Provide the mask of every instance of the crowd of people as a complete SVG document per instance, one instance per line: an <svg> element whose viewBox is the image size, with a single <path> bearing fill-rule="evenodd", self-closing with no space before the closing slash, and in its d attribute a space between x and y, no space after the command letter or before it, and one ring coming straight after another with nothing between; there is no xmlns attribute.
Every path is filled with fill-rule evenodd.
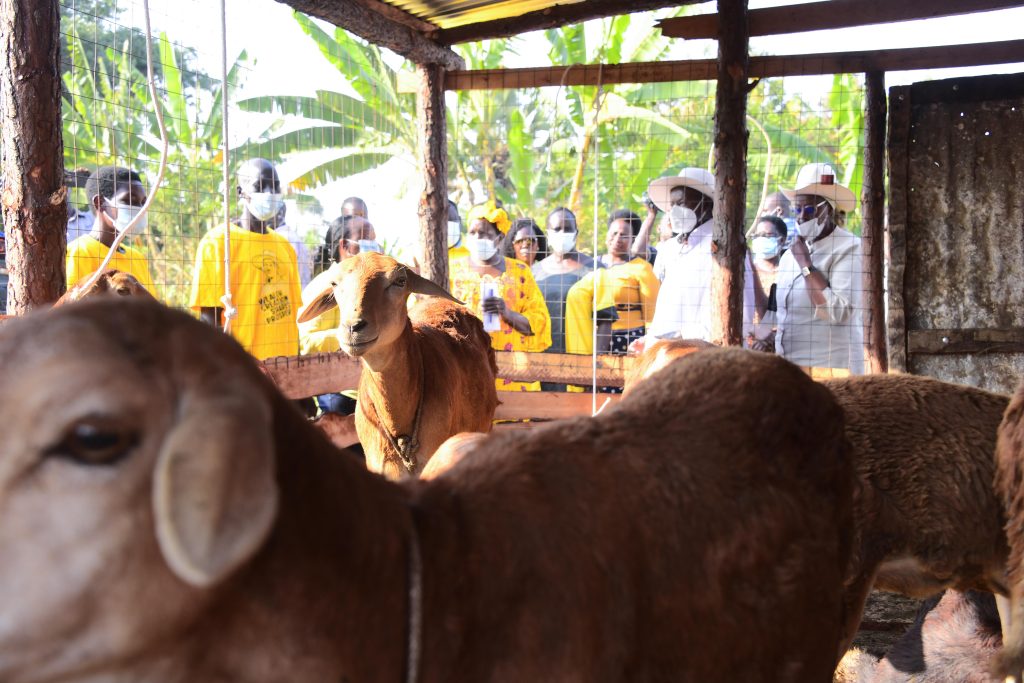
<svg viewBox="0 0 1024 683"><path fill-rule="evenodd" d="M716 178L706 169L687 167L674 176L651 180L643 216L625 207L608 212L603 253L590 255L580 250L577 218L569 208L557 207L540 224L531 217L512 218L496 200L470 208L464 224L456 204L449 202L448 229L450 292L481 317L496 350L580 354L637 352L656 339L712 339L711 281L714 268L713 214ZM835 170L827 164L810 164L801 169L792 188L769 196L751 232L743 292L744 337L749 348L780 354L816 376L840 376L863 371L860 240L841 226L856 204L852 191L836 182ZM287 223L280 180L273 163L259 158L243 162L237 176L238 216L227 225L218 225L203 235L196 252L189 305L198 316L212 324L223 325L226 313L232 335L258 359L338 350L336 309L299 326L295 314L323 287L326 267L362 252L382 250L364 200L348 198L317 249L310 249ZM95 271L146 200L146 188L136 171L104 166L90 176L85 187L91 212L69 211L67 270L69 286ZM144 253L122 243L108 265L131 274L149 291L155 291ZM497 380L503 391L565 390L564 385ZM335 395L319 397L324 410L350 410L351 398ZM225 231L231 251L225 255ZM135 227L145 229L145 215ZM650 243L656 225L657 245Z"/></svg>

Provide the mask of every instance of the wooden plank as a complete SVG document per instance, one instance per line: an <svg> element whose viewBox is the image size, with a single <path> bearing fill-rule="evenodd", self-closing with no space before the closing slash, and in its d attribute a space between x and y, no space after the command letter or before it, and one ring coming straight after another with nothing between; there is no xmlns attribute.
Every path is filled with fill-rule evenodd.
<svg viewBox="0 0 1024 683"><path fill-rule="evenodd" d="M746 111L748 87L747 73L749 65L746 0L718 0L718 10L723 19L722 25L728 29L718 33L719 52L714 123L715 192L713 211L711 302L711 340L721 345L742 346L744 259L747 253L745 236L746 160L748 133L746 126Z"/></svg>
<svg viewBox="0 0 1024 683"><path fill-rule="evenodd" d="M945 329L911 330L907 334L908 353L947 354L1012 353L1024 353L1024 328L1009 328L1007 329Z"/></svg>
<svg viewBox="0 0 1024 683"><path fill-rule="evenodd" d="M379 0L351 0L368 10L380 15L387 19L403 25L423 34L431 34L438 30L438 26L426 20L420 18L398 7Z"/></svg>
<svg viewBox="0 0 1024 683"><path fill-rule="evenodd" d="M504 420L544 419L548 420L591 415L593 395L582 393L540 392L498 392L501 403L496 410L495 419ZM598 408L608 400L608 408L621 401L621 395L601 394L598 398Z"/></svg>
<svg viewBox="0 0 1024 683"><path fill-rule="evenodd" d="M749 78L756 78L931 69L1024 62L1024 39L965 45L954 45L934 47L777 56L750 57ZM707 59L600 65L595 64L532 68L456 71L446 73L445 88L449 90L483 90L585 85L713 80L717 78L717 60Z"/></svg>
<svg viewBox="0 0 1024 683"><path fill-rule="evenodd" d="M861 246L862 252L864 297L865 301L864 336L866 343L866 369L872 373L886 373L888 368L884 299L884 251L885 187L884 183L886 106L885 77L882 72L869 72L866 76L866 104L864 166L861 212L863 217Z"/></svg>
<svg viewBox="0 0 1024 683"><path fill-rule="evenodd" d="M444 81L445 73L444 68L436 65L421 65L416 68L419 80L416 99L417 125L423 183L418 205L418 214L420 226L420 274L447 290L449 286L447 239L446 235L448 211L447 186L448 171L446 116Z"/></svg>
<svg viewBox="0 0 1024 683"><path fill-rule="evenodd" d="M438 30L429 36L440 44L447 45L512 36L531 31L549 29L598 18L698 3L705 0L588 0L584 2L561 4L513 17Z"/></svg>
<svg viewBox="0 0 1024 683"><path fill-rule="evenodd" d="M909 85L890 89L889 98L889 113L887 150L889 185L888 239L889 247L888 286L888 359L890 371L906 372L908 367L905 310L905 296L904 279L907 257L906 236L908 217L909 165L908 161L910 136L911 93Z"/></svg>
<svg viewBox="0 0 1024 683"><path fill-rule="evenodd" d="M62 36L58 0L4 0L0 14L0 43L3 47L0 73L0 145L3 149L2 174L5 181L2 194L3 218L9 274L9 313L19 314L47 306L58 299L65 291L66 197L62 147L60 51Z"/></svg>
<svg viewBox="0 0 1024 683"><path fill-rule="evenodd" d="M499 377L515 381L539 381L590 386L593 378L592 357L572 354L544 354L520 352L496 352ZM626 356L597 355L597 386L623 387L625 375L631 367L634 359ZM505 395L500 393L499 398Z"/></svg>
<svg viewBox="0 0 1024 683"><path fill-rule="evenodd" d="M827 0L798 5L786 5L755 10L749 12L749 36L773 35L881 24L959 15L1023 6L1022 0L915 0ZM704 14L663 19L656 25L666 37L690 39L716 39L719 31L719 14Z"/></svg>
<svg viewBox="0 0 1024 683"><path fill-rule="evenodd" d="M437 64L449 69L465 69L465 61L449 48L442 46L427 38L421 33L378 12L368 8L362 0L286 0L288 5L313 17L325 20L382 47L386 48L418 64Z"/></svg>
<svg viewBox="0 0 1024 683"><path fill-rule="evenodd" d="M261 363L262 368L286 397L296 399L357 388L361 369L361 363L340 352L304 356L278 357L265 360Z"/></svg>

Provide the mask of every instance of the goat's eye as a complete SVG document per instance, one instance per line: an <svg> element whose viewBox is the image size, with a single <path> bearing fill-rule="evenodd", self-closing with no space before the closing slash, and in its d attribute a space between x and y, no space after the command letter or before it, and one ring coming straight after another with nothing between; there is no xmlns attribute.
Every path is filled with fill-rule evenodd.
<svg viewBox="0 0 1024 683"><path fill-rule="evenodd" d="M407 283L407 276L403 275L395 279L396 280L392 283L394 287L395 286L402 288L406 287Z"/></svg>
<svg viewBox="0 0 1024 683"><path fill-rule="evenodd" d="M65 433L61 440L49 450L48 455L64 457L85 465L110 465L115 463L127 454L138 442L138 436L135 432L115 425L106 420L94 418L86 418L72 425Z"/></svg>

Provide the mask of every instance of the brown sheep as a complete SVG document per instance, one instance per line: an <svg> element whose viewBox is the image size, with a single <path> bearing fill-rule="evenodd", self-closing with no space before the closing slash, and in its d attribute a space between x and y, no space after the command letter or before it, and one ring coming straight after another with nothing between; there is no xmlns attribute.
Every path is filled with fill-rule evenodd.
<svg viewBox="0 0 1024 683"><path fill-rule="evenodd" d="M999 675L1021 679L1020 675L1024 668L1024 382L1022 382L1009 405L999 428L996 452L996 470L995 487L1005 509L1007 520L1005 528L1010 548L1008 571L1010 591L1010 623L1005 630L1004 647L996 659L995 668Z"/></svg>
<svg viewBox="0 0 1024 683"><path fill-rule="evenodd" d="M948 587L960 590L980 590L1007 595L1005 572L1008 550L1004 532L1002 507L993 489L996 432L1008 399L986 391L918 376L893 374L864 376L824 381L846 413L846 428L861 486L855 501L857 528L854 560L848 580L848 614L847 641L854 635L864 601L872 587L920 598L931 596Z"/></svg>
<svg viewBox="0 0 1024 683"><path fill-rule="evenodd" d="M103 272L91 287L86 288L87 281L91 279L92 275L87 276L70 288L54 303L55 308L88 297L103 295L126 296L135 296L153 299L152 294L131 274L115 269L108 269Z"/></svg>
<svg viewBox="0 0 1024 683"><path fill-rule="evenodd" d="M714 348L714 345L702 340L683 339L675 340L660 340L648 346L635 360L625 379L624 394L628 394L638 383L652 375L677 359L701 349Z"/></svg>
<svg viewBox="0 0 1024 683"><path fill-rule="evenodd" d="M993 595L986 592L972 591L962 592L950 589L940 596L930 598L922 605L912 626L890 649L880 661L858 649L848 652L834 678L834 683L988 683L992 680L989 668L991 658L1001 647L1000 622Z"/></svg>
<svg viewBox="0 0 1024 683"><path fill-rule="evenodd" d="M283 398L234 339L182 313L149 302L96 300L11 322L0 329L0 408L8 423L0 453L0 681L124 682L316 682L733 681L780 683L829 680L840 630L840 586L847 559L852 477L840 410L828 392L780 358L734 350L711 351L684 359L599 417L559 421L528 431L489 435L470 456L433 481L389 482L342 455ZM793 414L815 421L813 435Z"/></svg>
<svg viewBox="0 0 1024 683"><path fill-rule="evenodd" d="M356 430L367 457L367 467L390 478L419 474L438 446L447 438L462 431L489 431L498 401L495 386L496 364L491 342L480 320L438 286L389 257L371 251L332 265L331 286L299 312L298 322L308 321L336 306L340 307L339 342L345 353L362 359L363 368L359 384ZM408 311L406 302L411 293L429 295Z"/></svg>

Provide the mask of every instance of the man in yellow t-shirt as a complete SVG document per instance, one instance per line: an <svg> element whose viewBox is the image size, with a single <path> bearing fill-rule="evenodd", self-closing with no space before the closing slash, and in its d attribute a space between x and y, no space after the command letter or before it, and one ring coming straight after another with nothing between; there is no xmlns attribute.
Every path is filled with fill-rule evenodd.
<svg viewBox="0 0 1024 683"><path fill-rule="evenodd" d="M68 289L95 272L101 265L118 233L126 229L147 199L146 190L138 173L128 168L105 166L97 169L86 182L85 190L95 217L90 232L75 239L67 245L66 272ZM122 242L107 265L107 269L117 269L132 275L156 298L157 293L149 271L148 261L141 251ZM145 230L147 216L143 215L136 223L132 231L141 232Z"/></svg>
<svg viewBox="0 0 1024 683"><path fill-rule="evenodd" d="M244 162L238 173L236 192L242 207L241 217L230 225L213 228L201 239L197 252L189 305L208 323L218 326L223 325L224 265L224 232L230 229L230 251L229 266L231 303L238 310L231 322L231 334L254 356L260 360L276 356L296 355L300 349L296 315L301 303L301 289L295 251L286 238L273 230L282 201L280 181L272 163L264 159L253 159Z"/></svg>

